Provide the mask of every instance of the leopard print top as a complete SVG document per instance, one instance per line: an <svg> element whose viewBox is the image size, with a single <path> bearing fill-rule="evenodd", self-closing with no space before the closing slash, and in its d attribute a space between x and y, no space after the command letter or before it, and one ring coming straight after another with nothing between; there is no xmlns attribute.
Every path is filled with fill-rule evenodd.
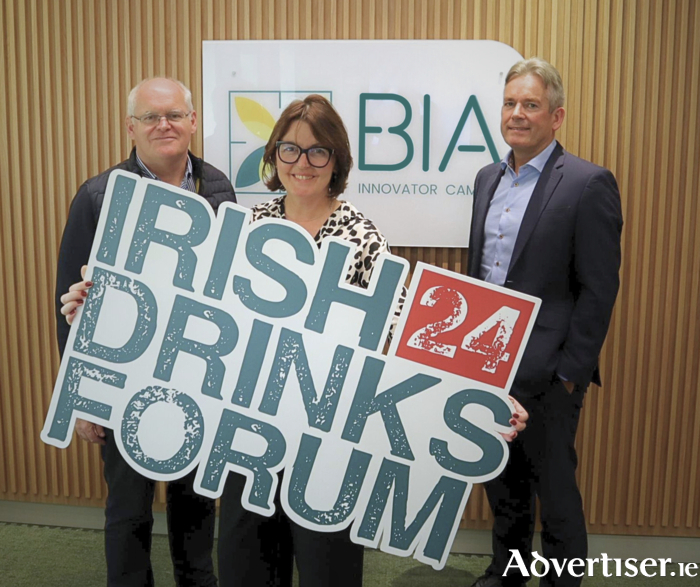
<svg viewBox="0 0 700 587"><path fill-rule="evenodd" d="M314 238L320 249L322 240L329 236L339 237L354 244L356 249L352 264L349 269L346 279L347 283L364 288L368 287L371 274L379 255L384 252L390 253L390 248L386 239L372 222L363 216L350 202L340 201L340 205L328 218ZM264 218L286 218L284 204L285 196L281 196L272 200L257 205L252 208L252 222ZM405 299L406 291L404 286L392 324L392 334Z"/></svg>

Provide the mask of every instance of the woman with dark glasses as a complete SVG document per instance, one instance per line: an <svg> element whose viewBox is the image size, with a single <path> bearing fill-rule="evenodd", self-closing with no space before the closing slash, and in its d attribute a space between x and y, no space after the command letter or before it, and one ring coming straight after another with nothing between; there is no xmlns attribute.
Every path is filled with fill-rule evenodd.
<svg viewBox="0 0 700 587"><path fill-rule="evenodd" d="M350 203L339 199L346 187L352 160L347 132L341 119L328 100L318 95L310 95L302 101L295 101L286 108L277 122L265 149L263 175L267 187L274 191L283 189L287 194L253 207L253 222L262 218L285 218L304 228L320 246L323 239L332 235L353 243L356 249L353 263L345 279L349 283L366 288L378 255L389 250L387 241L377 228ZM282 509L279 497L280 481L273 516L268 518L244 509L240 502L246 479L242 475L229 473L221 500L219 544L219 576L221 587L291 587L294 558L297 565L301 587L360 587L362 583L363 547L350 541L349 530L327 533L315 532L301 527L290 520Z"/></svg>
<svg viewBox="0 0 700 587"><path fill-rule="evenodd" d="M352 160L347 132L341 119L328 100L318 95L310 95L303 100L291 103L284 111L275 126L265 149L263 175L267 187L274 191L283 189L287 194L253 207L253 222L262 218L284 218L297 224L309 232L319 246L327 236L340 237L354 244L356 249L353 263L345 277L348 283L367 288L371 274L380 253L389 251L387 241L374 224L348 202L338 199L346 188ZM275 502L275 513L268 518L244 509L241 502L246 477L230 472L221 501L218 555L220 587L291 587L294 559L297 565L300 587L362 587L363 547L350 541L350 529L337 532L317 532L306 529L291 521L282 509L279 496L280 481ZM514 404L513 431L502 436L511 441L519 430L524 430L527 413L512 399ZM404 301L402 295L397 312L397 316Z"/></svg>

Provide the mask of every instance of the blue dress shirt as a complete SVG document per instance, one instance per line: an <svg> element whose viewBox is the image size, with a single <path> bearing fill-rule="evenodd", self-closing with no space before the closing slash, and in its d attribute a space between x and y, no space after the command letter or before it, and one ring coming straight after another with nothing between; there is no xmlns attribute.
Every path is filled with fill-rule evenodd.
<svg viewBox="0 0 700 587"><path fill-rule="evenodd" d="M543 170L556 145L555 139L546 149L521 167L517 174L510 164L512 150L508 152L501 162L504 173L490 203L484 227L484 244L479 276L485 281L498 285L504 285L520 226L532 194Z"/></svg>

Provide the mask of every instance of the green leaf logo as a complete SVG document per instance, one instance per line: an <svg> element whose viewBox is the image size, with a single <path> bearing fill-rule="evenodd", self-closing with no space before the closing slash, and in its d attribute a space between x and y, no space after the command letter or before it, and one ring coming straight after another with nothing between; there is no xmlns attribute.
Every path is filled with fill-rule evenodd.
<svg viewBox="0 0 700 587"><path fill-rule="evenodd" d="M236 178L235 185L236 188L243 188L248 187L257 183L261 180L261 173L262 161L265 149L265 147L260 147L247 156L239 168Z"/></svg>

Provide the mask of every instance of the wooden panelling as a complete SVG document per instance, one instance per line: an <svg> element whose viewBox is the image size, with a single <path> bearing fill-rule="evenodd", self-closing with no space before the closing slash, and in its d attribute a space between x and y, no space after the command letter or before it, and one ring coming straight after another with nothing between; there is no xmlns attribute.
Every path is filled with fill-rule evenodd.
<svg viewBox="0 0 700 587"><path fill-rule="evenodd" d="M510 44L524 56L541 55L562 71L567 92L567 117L558 137L569 151L611 169L619 179L625 216L621 291L601 361L605 386L589 390L580 426L580 482L591 532L618 534L700 536L700 235L700 211L694 177L700 152L697 129L700 106L700 4L694 0L653 1L643 0L279 0L2 0L0 11L0 167L4 181L0 201L0 455L0 499L102 506L105 494L98 450L79 441L62 451L44 445L38 438L58 367L53 306L53 286L58 245L71 199L82 181L126 157L130 145L123 127L126 94L144 76L165 75L179 78L193 89L194 104L201 104L201 41L220 39L491 39ZM464 273L467 250L399 248L396 254ZM475 528L489 527L488 508L481 489L476 488L465 513L465 525ZM192 149L201 154L202 135L198 132Z"/></svg>

